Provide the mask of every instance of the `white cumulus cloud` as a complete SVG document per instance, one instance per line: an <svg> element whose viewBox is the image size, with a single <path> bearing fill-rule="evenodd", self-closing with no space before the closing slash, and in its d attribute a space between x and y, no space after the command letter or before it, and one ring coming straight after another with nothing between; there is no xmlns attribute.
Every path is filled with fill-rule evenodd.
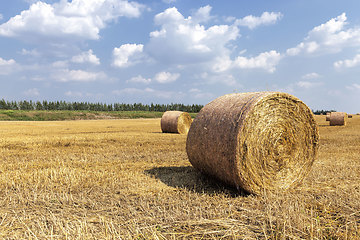
<svg viewBox="0 0 360 240"><path fill-rule="evenodd" d="M13 65L17 62L16 61L12 59L8 60L6 60L0 57L0 66L8 66Z"/></svg>
<svg viewBox="0 0 360 240"><path fill-rule="evenodd" d="M54 62L50 65L54 68L67 68L69 65L68 61L55 61L57 62Z"/></svg>
<svg viewBox="0 0 360 240"><path fill-rule="evenodd" d="M169 8L155 16L154 21L161 28L150 33L150 40L146 47L147 53L156 61L179 65L185 65L211 62L218 57L225 57L229 55L231 51L226 47L229 42L239 37L239 29L233 25L214 25L206 27L200 23L208 21L211 17L210 14L211 6L206 6L197 10L193 15L186 18L174 7Z"/></svg>
<svg viewBox="0 0 360 240"><path fill-rule="evenodd" d="M338 69L345 68L350 68L355 67L360 65L360 54L357 54L353 59L341 60L334 63L334 67Z"/></svg>
<svg viewBox="0 0 360 240"><path fill-rule="evenodd" d="M121 17L139 17L144 6L135 2L130 2L126 0L74 0L70 2L63 0L57 3L51 4L40 1L32 4L28 10L24 10L18 15L9 19L7 22L0 25L0 36L4 36L18 38L25 41L30 40L37 40L46 37L55 40L60 38L69 40L78 39L99 39L99 33L101 29L105 28L107 23L115 20Z"/></svg>
<svg viewBox="0 0 360 240"><path fill-rule="evenodd" d="M213 17L210 14L212 7L209 5L205 5L207 6L201 7L191 16L191 20L195 23L197 22L198 23L203 22L207 22Z"/></svg>
<svg viewBox="0 0 360 240"><path fill-rule="evenodd" d="M151 81L151 78L144 78L143 76L139 75L137 76L130 78L132 79L127 80L127 83L140 83L147 84L151 83L152 79Z"/></svg>
<svg viewBox="0 0 360 240"><path fill-rule="evenodd" d="M8 75L16 70L17 66L18 68L16 61L13 59L6 60L0 57L0 75Z"/></svg>
<svg viewBox="0 0 360 240"><path fill-rule="evenodd" d="M313 72L311 73L309 73L302 76L302 79L306 79L307 80L312 79L316 79L321 77L322 76L317 73Z"/></svg>
<svg viewBox="0 0 360 240"><path fill-rule="evenodd" d="M63 82L91 82L99 80L106 78L106 74L102 72L92 72L81 70L75 70L63 69L53 75L53 78L58 81Z"/></svg>
<svg viewBox="0 0 360 240"><path fill-rule="evenodd" d="M22 55L26 55L30 56L39 57L41 55L38 50L35 49L29 50L23 48L21 52Z"/></svg>
<svg viewBox="0 0 360 240"><path fill-rule="evenodd" d="M347 47L354 47L360 46L360 27L346 28L347 23L348 25L346 14L344 13L334 18L333 18L327 22L318 26L317 26L310 31L304 41L300 43L295 47L287 49L287 54L291 56L302 54L323 54L340 52L343 49Z"/></svg>
<svg viewBox="0 0 360 240"><path fill-rule="evenodd" d="M159 28L151 32L149 42L144 45L140 44L125 44L113 50L113 66L123 68L139 63L144 60L150 60L154 63L162 63L182 70L196 66L203 71L215 73L225 73L234 68L250 69L264 69L270 72L274 72L278 63L282 57L278 52L274 51L262 52L259 56L247 58L243 56L233 57L235 48L234 41L240 37L238 25L234 24L213 25L208 23L215 17L211 15L211 6L207 5L194 11L192 15L185 17L175 7L169 8L155 15L154 22ZM269 13L265 12L257 20L256 27L260 24L269 24L274 23L280 19L282 15L279 13ZM169 82L177 80L167 76L171 73L161 72L153 80L163 84ZM134 80L145 82L142 78ZM246 53L243 49L240 54Z"/></svg>
<svg viewBox="0 0 360 240"><path fill-rule="evenodd" d="M304 81L300 81L295 84L298 86L298 87L307 89L323 85L323 83L321 82L316 82Z"/></svg>
<svg viewBox="0 0 360 240"><path fill-rule="evenodd" d="M160 72L155 75L154 80L160 83L166 84L164 83L170 83L176 81L180 76L180 74L178 73L162 72Z"/></svg>
<svg viewBox="0 0 360 240"><path fill-rule="evenodd" d="M224 84L228 86L233 86L231 87L238 86L239 88L239 85L236 80L236 79L233 75L226 72L222 72L212 73L204 72L199 75L195 75L194 77L202 80L202 82L206 82L210 84Z"/></svg>
<svg viewBox="0 0 360 240"><path fill-rule="evenodd" d="M277 52L274 50L271 51L262 53L255 57L249 58L248 58L241 56L237 57L235 61L234 62L235 67L237 67L243 69L264 69L271 73L275 71L276 70L276 66L281 59L282 58L281 54Z"/></svg>
<svg viewBox="0 0 360 240"><path fill-rule="evenodd" d="M117 67L122 68L128 67L135 64L139 62L143 55L141 54L143 51L143 45L141 44L126 44L122 45L118 48L114 48L113 53L113 66Z"/></svg>
<svg viewBox="0 0 360 240"><path fill-rule="evenodd" d="M230 58L230 57L225 55L221 57L216 57L212 62L212 68L211 66L212 71L218 73L218 72L222 72L226 71L232 67L233 62Z"/></svg>
<svg viewBox="0 0 360 240"><path fill-rule="evenodd" d="M352 84L353 85L346 87L350 90L360 90L360 84L357 84L356 83Z"/></svg>
<svg viewBox="0 0 360 240"><path fill-rule="evenodd" d="M72 57L71 61L75 63L90 63L95 65L99 65L100 63L100 61L98 57L94 54L93 53L92 49L89 50L78 55Z"/></svg>
<svg viewBox="0 0 360 240"><path fill-rule="evenodd" d="M264 25L269 25L274 24L282 18L284 16L279 12L263 12L261 16L259 17L258 17L251 15L245 17L241 19L237 19L235 22L235 24L241 26L245 26L249 28L249 29L253 29L259 26Z"/></svg>

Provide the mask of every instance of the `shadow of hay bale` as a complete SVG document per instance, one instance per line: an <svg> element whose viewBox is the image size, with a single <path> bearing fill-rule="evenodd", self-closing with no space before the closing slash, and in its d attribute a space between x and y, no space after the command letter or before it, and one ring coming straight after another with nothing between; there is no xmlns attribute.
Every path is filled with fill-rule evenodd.
<svg viewBox="0 0 360 240"><path fill-rule="evenodd" d="M151 175L163 182L165 184L171 187L185 189L199 193L212 194L224 194L230 197L246 196L250 195L246 192L242 191L238 191L237 189L229 187L228 186L209 176L203 174L191 166L187 166L177 167L160 167L144 170L145 174Z"/></svg>

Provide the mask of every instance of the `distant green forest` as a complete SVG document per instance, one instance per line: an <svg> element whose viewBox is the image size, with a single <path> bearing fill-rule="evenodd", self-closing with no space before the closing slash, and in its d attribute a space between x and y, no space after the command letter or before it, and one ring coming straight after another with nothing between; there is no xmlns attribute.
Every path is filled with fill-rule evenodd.
<svg viewBox="0 0 360 240"><path fill-rule="evenodd" d="M55 101L26 101L28 100L20 101L7 101L1 98L0 103L0 110L11 110L34 111L39 111L43 110L50 111L85 111L108 112L136 111L141 112L162 112L175 110L180 111L191 113L198 113L203 107L203 105L196 104L188 105L176 103L164 104L152 104L132 103L134 104L118 103L109 104L103 103L77 102ZM324 115L329 112L336 112L336 110L312 110L314 114L319 115Z"/></svg>
<svg viewBox="0 0 360 240"><path fill-rule="evenodd" d="M336 112L336 110L314 110L316 111L312 110L312 112L316 115L325 115L330 112Z"/></svg>
<svg viewBox="0 0 360 240"><path fill-rule="evenodd" d="M7 101L3 99L0 102L0 109L5 110L31 110L64 111L103 111L109 112L113 111L117 112L122 111L140 111L163 112L173 110L182 111L192 113L196 113L200 111L203 105L194 104L190 105L180 104L176 103L166 104L148 104L136 103L132 104L118 103L110 104L100 103L78 102L54 101L25 101Z"/></svg>

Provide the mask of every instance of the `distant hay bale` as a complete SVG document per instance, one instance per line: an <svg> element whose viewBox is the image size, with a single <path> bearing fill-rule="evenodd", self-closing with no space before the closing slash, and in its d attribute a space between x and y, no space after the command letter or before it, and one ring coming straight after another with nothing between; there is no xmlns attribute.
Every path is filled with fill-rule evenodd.
<svg viewBox="0 0 360 240"><path fill-rule="evenodd" d="M351 114L346 115L349 117L347 118L352 118L354 116Z"/></svg>
<svg viewBox="0 0 360 240"><path fill-rule="evenodd" d="M332 112L330 115L330 126L344 126L346 125L347 115L345 112Z"/></svg>
<svg viewBox="0 0 360 240"><path fill-rule="evenodd" d="M330 114L332 113L328 112L326 115L326 121L330 121Z"/></svg>
<svg viewBox="0 0 360 240"><path fill-rule="evenodd" d="M174 133L187 134L189 130L192 120L191 116L187 112L175 111L166 111L163 115L161 119L161 126L162 132L167 133Z"/></svg>
<svg viewBox="0 0 360 240"><path fill-rule="evenodd" d="M239 189L243 189L251 193L260 194L263 190L286 189L292 188L299 184L310 170L317 155L319 136L317 124L311 111L301 100L289 94L276 92L257 92L251 93L229 94L218 98L206 105L198 114L191 126L187 139L186 148L189 160L193 166L203 172Z"/></svg>

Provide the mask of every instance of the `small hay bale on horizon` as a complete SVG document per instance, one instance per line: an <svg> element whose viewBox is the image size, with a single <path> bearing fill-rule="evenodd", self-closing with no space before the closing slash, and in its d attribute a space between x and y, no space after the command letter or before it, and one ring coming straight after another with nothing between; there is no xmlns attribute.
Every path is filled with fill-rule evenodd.
<svg viewBox="0 0 360 240"><path fill-rule="evenodd" d="M209 103L200 111L192 124L187 138L186 149L189 160L194 167L202 172L238 189L242 189L250 193L262 194L264 190L284 190L293 188L301 183L303 179L309 172L318 152L319 134L317 125L312 112L301 100L289 94L277 92L256 92L254 93L238 93L225 95L216 99Z"/></svg>
<svg viewBox="0 0 360 240"><path fill-rule="evenodd" d="M192 124L192 119L188 112L174 111L166 111L163 115L161 119L161 128L163 133L174 133L187 134L190 128L191 122Z"/></svg>
<svg viewBox="0 0 360 240"><path fill-rule="evenodd" d="M344 126L346 125L347 117L347 113L343 112L332 112L330 115L330 126Z"/></svg>
<svg viewBox="0 0 360 240"><path fill-rule="evenodd" d="M354 116L351 114L346 115L349 117L347 118L352 118Z"/></svg>
<svg viewBox="0 0 360 240"><path fill-rule="evenodd" d="M326 115L326 121L330 121L330 116L331 112L328 112Z"/></svg>

